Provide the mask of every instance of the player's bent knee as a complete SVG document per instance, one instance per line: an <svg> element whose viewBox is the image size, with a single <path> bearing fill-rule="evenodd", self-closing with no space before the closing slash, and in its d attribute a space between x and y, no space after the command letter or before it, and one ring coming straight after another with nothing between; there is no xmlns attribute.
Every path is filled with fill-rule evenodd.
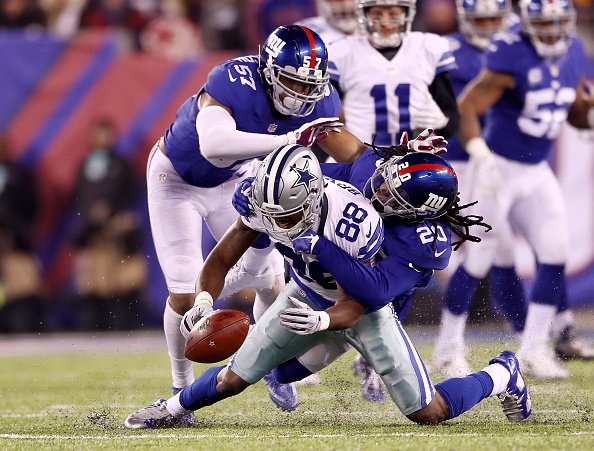
<svg viewBox="0 0 594 451"><path fill-rule="evenodd" d="M201 260L197 258L192 258L188 256L180 255L175 255L166 259L163 265L163 271L165 274L171 289L176 288L184 290L187 288L194 287L200 271L201 265Z"/></svg>
<svg viewBox="0 0 594 451"><path fill-rule="evenodd" d="M224 394L228 396L233 396L238 394L245 390L250 384L242 379L231 370L225 367L219 374L218 381L216 389L218 393Z"/></svg>
<svg viewBox="0 0 594 451"><path fill-rule="evenodd" d="M195 298L195 293L185 294L178 294L170 293L169 298L169 302L173 310L177 313L182 315L186 312L193 307Z"/></svg>
<svg viewBox="0 0 594 451"><path fill-rule="evenodd" d="M449 409L443 397L437 392L435 398L426 407L406 416L408 419L418 424L437 424L449 419Z"/></svg>

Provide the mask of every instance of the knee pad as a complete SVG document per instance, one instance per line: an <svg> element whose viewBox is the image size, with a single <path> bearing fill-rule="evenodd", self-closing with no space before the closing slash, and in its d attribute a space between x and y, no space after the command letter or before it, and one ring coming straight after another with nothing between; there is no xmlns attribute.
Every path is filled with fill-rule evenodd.
<svg viewBox="0 0 594 451"><path fill-rule="evenodd" d="M169 290L173 293L190 293L194 292L196 283L201 267L201 259L177 255L169 258L165 261L163 269Z"/></svg>

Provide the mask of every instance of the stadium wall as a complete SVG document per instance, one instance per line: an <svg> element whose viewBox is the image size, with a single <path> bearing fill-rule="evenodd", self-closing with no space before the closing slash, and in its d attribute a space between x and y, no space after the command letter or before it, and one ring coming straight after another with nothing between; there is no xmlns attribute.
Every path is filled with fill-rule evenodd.
<svg viewBox="0 0 594 451"><path fill-rule="evenodd" d="M36 173L41 207L34 238L38 249L48 290L59 291L69 284L73 260L70 240L75 212L70 207L78 170L87 152L87 134L93 119L107 115L114 120L120 132L116 150L132 161L139 175L143 176L149 150L170 124L178 107L186 98L199 90L211 68L235 54L229 53L214 53L195 59L178 62L143 54L119 54L116 36L100 32L84 32L72 40L66 41L47 35L2 31L0 35L0 53L4 56L0 68L0 132L7 135L15 158ZM594 306L594 174L594 133L580 132L566 125L557 141L551 162L560 179L567 205L571 242L569 265L569 296L572 304ZM145 201L139 201L138 212L144 219L147 262L151 274L150 301L160 313L166 291L151 241ZM534 265L527 245L519 244L518 265L523 275L531 277ZM594 60L589 60L587 76L594 80Z"/></svg>

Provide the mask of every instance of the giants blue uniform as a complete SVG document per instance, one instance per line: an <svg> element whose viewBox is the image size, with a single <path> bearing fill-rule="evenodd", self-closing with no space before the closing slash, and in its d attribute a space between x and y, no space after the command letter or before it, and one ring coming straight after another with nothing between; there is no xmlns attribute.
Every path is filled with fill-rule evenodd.
<svg viewBox="0 0 594 451"><path fill-rule="evenodd" d="M349 257L337 247L320 237L320 250L317 254L317 260L326 266L333 268L333 274L343 289L367 306L368 311L374 311L391 301L400 317L404 314L409 300L416 288L427 286L434 269L443 269L447 267L451 253L451 230L446 224L427 221L405 224L386 218L384 222L384 239L379 255L379 263L372 268ZM333 178L349 182L363 192L366 183L376 169L376 165L382 161L372 150L368 150L353 163L326 163L321 165L324 174ZM438 238L434 239L436 229ZM370 193L364 193L369 197Z"/></svg>
<svg viewBox="0 0 594 451"><path fill-rule="evenodd" d="M245 160L240 160L223 168L212 165L202 154L196 128L196 118L199 112L198 97L204 91L225 106L231 109L238 130L245 132L276 135L281 135L297 129L305 123L323 117L338 117L340 110L340 100L334 88L329 85L325 97L317 102L312 113L305 117L284 116L277 113L272 106L258 72L258 56L248 56L230 60L218 66L211 71L206 82L197 95L190 97L176 113L176 119L168 129L164 137L166 153L180 177L187 183L199 187L214 187L234 177L242 176L236 172Z"/></svg>
<svg viewBox="0 0 594 451"><path fill-rule="evenodd" d="M486 58L484 52L468 43L460 32L447 36L458 67L452 69L448 72L450 76L455 94L459 96L467 84L478 75L485 63ZM449 161L464 161L468 160L468 155L456 137L448 139L447 153L441 156Z"/></svg>
<svg viewBox="0 0 594 451"><path fill-rule="evenodd" d="M576 37L570 38L567 54L555 60L547 60L538 56L528 37L523 34L507 33L490 45L486 55L486 67L493 72L508 73L514 77L515 85L514 90L507 90L502 97L486 114L486 125L483 135L489 147L496 153L508 159L531 164L535 164L546 159L551 149L553 140L557 137L562 123L566 120L568 110L576 97L576 89L585 64L585 56L582 43Z"/></svg>

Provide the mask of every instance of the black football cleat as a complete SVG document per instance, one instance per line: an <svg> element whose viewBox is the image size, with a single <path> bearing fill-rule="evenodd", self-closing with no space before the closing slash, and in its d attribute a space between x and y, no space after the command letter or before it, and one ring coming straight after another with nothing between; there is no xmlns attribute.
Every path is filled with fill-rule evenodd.
<svg viewBox="0 0 594 451"><path fill-rule="evenodd" d="M558 357L565 360L575 359L582 360L594 360L594 346L591 341L579 336L576 332L573 326L567 326L560 334L555 343L555 351Z"/></svg>

